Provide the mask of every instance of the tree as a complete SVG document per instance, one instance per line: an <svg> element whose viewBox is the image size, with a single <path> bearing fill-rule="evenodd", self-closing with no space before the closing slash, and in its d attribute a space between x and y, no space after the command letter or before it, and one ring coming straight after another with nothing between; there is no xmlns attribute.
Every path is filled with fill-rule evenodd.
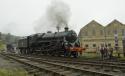
<svg viewBox="0 0 125 76"><path fill-rule="evenodd" d="M12 34L8 33L5 38L7 44L10 44L11 42L11 35Z"/></svg>
<svg viewBox="0 0 125 76"><path fill-rule="evenodd" d="M0 41L2 38L2 33L0 31Z"/></svg>

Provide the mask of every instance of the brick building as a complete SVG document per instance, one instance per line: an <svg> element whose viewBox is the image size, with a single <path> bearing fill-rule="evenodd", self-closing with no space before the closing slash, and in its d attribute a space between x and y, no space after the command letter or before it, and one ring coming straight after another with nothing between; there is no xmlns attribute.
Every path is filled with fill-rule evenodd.
<svg viewBox="0 0 125 76"><path fill-rule="evenodd" d="M105 26L102 25L94 20L91 21L91 22L86 25L82 28L81 29L79 33L79 39L81 43L81 46L84 47L88 48L87 51L94 51L98 50L98 48L101 44L105 44L109 46L115 47L115 37L117 34L118 41L118 45L122 51L123 47L123 43L122 45L123 36L125 33L125 25L117 20L113 20L112 22Z"/></svg>

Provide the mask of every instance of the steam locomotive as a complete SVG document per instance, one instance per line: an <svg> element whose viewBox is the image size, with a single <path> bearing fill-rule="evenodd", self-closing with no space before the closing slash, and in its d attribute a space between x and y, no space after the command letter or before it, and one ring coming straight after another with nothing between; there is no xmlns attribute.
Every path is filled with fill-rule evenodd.
<svg viewBox="0 0 125 76"><path fill-rule="evenodd" d="M20 49L20 53L23 54L42 54L47 55L58 56L73 57L78 57L79 55L84 49L80 47L80 43L78 39L77 34L72 30L68 30L68 27L65 27L65 31L61 32L57 32L53 33L49 31L50 32L44 33L40 33L28 36L19 40L18 43L18 48Z"/></svg>

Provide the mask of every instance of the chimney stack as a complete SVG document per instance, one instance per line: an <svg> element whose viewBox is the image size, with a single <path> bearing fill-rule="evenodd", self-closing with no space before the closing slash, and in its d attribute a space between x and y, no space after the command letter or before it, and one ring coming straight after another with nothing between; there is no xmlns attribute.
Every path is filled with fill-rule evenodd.
<svg viewBox="0 0 125 76"><path fill-rule="evenodd" d="M67 32L69 28L67 26L63 29L65 29L65 32Z"/></svg>

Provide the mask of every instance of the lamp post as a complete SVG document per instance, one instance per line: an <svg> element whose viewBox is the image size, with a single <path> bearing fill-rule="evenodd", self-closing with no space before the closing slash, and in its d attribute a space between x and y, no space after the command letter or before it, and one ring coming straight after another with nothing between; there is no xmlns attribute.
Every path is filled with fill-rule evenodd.
<svg viewBox="0 0 125 76"><path fill-rule="evenodd" d="M58 33L60 29L60 26L56 26Z"/></svg>
<svg viewBox="0 0 125 76"><path fill-rule="evenodd" d="M115 47L118 47L118 34L114 34L115 40Z"/></svg>
<svg viewBox="0 0 125 76"><path fill-rule="evenodd" d="M104 39L105 45L106 47L106 28L104 26L104 33L105 41Z"/></svg>
<svg viewBox="0 0 125 76"><path fill-rule="evenodd" d="M115 29L114 34L115 44L115 48L117 52L118 56L119 57L120 57L120 53L118 43L118 34L116 30Z"/></svg>
<svg viewBox="0 0 125 76"><path fill-rule="evenodd" d="M123 38L122 43L123 41L123 52L125 58L125 32L124 30Z"/></svg>

